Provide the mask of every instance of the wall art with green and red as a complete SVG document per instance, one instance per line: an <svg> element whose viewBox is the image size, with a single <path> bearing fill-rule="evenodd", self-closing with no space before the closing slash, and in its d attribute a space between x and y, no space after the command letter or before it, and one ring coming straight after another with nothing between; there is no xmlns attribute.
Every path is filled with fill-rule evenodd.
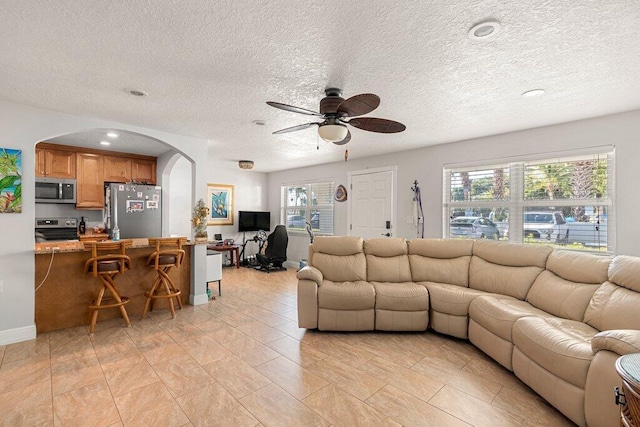
<svg viewBox="0 0 640 427"><path fill-rule="evenodd" d="M6 148L0 148L0 213L22 213L22 183L21 179L22 171L22 154L21 150L10 149Z"/></svg>

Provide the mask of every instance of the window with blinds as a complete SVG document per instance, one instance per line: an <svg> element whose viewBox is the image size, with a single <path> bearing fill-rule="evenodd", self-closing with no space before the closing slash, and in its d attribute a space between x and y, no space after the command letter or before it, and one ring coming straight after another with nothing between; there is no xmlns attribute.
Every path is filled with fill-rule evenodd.
<svg viewBox="0 0 640 427"><path fill-rule="evenodd" d="M594 149L595 153L569 153L553 158L522 159L503 163L496 162L485 166L444 166L444 236L464 238L497 238L516 242L551 244L573 249L613 252L615 246L613 229L614 161L614 150L611 146Z"/></svg>
<svg viewBox="0 0 640 427"><path fill-rule="evenodd" d="M333 235L333 215L334 209L333 192L334 182L318 182L314 183L295 184L281 187L281 215L280 220L282 224L285 224L289 231L305 231L308 223L310 225L314 233L329 235Z"/></svg>

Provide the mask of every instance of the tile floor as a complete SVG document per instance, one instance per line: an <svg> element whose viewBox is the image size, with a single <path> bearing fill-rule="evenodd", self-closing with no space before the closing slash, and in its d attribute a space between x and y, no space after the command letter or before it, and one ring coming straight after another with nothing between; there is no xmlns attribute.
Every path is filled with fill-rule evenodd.
<svg viewBox="0 0 640 427"><path fill-rule="evenodd" d="M187 306L172 320L167 309L156 311L143 321L133 319L131 328L124 328L119 320L99 322L92 337L84 326L42 334L35 340L0 347L0 426L56 425L107 426L166 426L201 425L252 426L260 425L325 426L417 425L426 426L521 426L534 425L563 426L572 424L506 370L465 341L430 333L326 333L296 328L296 271L262 273L247 269L228 268L223 271L223 296L200 307Z"/></svg>

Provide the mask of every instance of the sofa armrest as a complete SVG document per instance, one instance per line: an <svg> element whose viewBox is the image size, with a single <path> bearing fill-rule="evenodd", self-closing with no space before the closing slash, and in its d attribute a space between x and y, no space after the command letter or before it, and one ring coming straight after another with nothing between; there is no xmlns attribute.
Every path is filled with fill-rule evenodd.
<svg viewBox="0 0 640 427"><path fill-rule="evenodd" d="M591 343L594 354L601 350L608 350L621 355L640 352L640 330L610 330L601 332L595 335Z"/></svg>
<svg viewBox="0 0 640 427"><path fill-rule="evenodd" d="M323 279L323 274L317 268L310 266L306 266L297 272L297 278L300 280L310 280L315 282L319 287L322 283Z"/></svg>

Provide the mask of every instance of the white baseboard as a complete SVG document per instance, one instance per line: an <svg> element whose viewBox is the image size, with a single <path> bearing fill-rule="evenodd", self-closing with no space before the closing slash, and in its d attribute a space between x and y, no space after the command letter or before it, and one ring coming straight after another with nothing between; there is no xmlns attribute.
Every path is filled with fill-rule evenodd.
<svg viewBox="0 0 640 427"><path fill-rule="evenodd" d="M33 325L24 327L0 331L0 346L29 340L36 338L36 327L34 323Z"/></svg>
<svg viewBox="0 0 640 427"><path fill-rule="evenodd" d="M289 268L294 268L298 269L299 265L299 262L291 261L285 261L283 264L284 267Z"/></svg>
<svg viewBox="0 0 640 427"><path fill-rule="evenodd" d="M210 301L206 293L204 294L194 295L190 295L189 298L190 299L189 303L194 306L206 304Z"/></svg>

